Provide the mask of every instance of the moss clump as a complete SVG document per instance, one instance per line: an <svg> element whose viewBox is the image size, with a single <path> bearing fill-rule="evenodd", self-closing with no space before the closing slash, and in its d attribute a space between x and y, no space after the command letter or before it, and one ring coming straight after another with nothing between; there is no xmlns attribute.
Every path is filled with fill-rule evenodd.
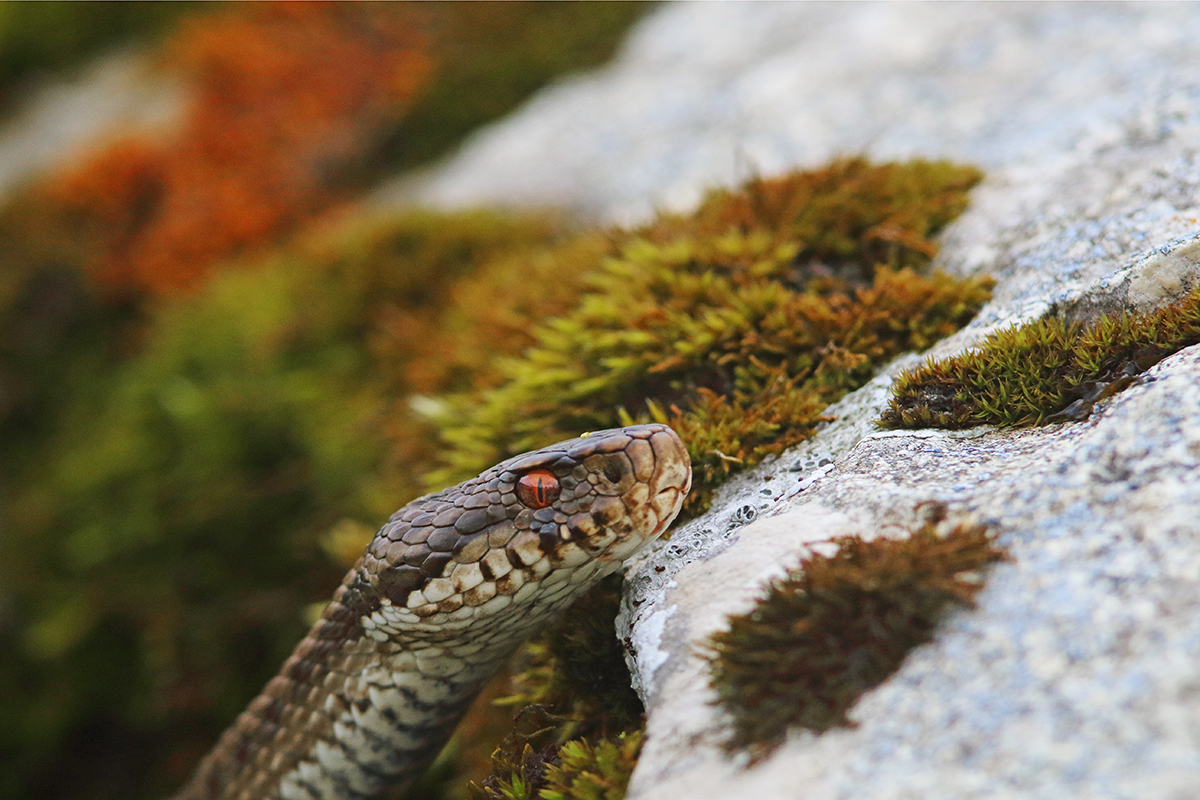
<svg viewBox="0 0 1200 800"><path fill-rule="evenodd" d="M980 178L976 170L940 162L874 165L851 158L820 170L752 181L738 190L714 192L691 217L665 216L637 232L612 234L611 256L587 270L583 297L568 311L541 321L531 332L532 345L519 357L496 360L494 387L445 397L442 414L433 416L445 441L445 467L430 474L430 486L458 481L507 456L586 431L652 417L673 424L689 444L696 478L687 511L694 514L706 506L713 486L730 474L810 436L827 405L868 380L879 365L905 350L922 349L966 323L989 296L990 282L921 273L935 247L930 238L966 204L966 190Z"/></svg>
<svg viewBox="0 0 1200 800"><path fill-rule="evenodd" d="M540 321L566 314L576 305L591 273L611 253L611 238L598 230L574 233L554 229L547 221L540 241L528 241L505 248L495 248L477 262L476 269L449 285L445 300L415 319L411 307L387 313L372 344L383 371L399 377L401 388L425 396L492 387L505 380L497 361L517 356L536 343L532 332Z"/></svg>
<svg viewBox="0 0 1200 800"><path fill-rule="evenodd" d="M930 522L903 540L844 537L832 541L837 550L832 556L812 554L785 578L774 583L752 612L731 618L729 628L711 637L711 680L720 702L733 718L733 729L725 745L730 752L747 748L756 759L782 742L789 727L800 727L819 733L837 726L852 726L846 714L863 694L895 673L911 649L931 640L938 621L955 605L970 605L983 583L980 570L1005 557L982 527L961 525L940 536Z"/></svg>
<svg viewBox="0 0 1200 800"><path fill-rule="evenodd" d="M1141 372L1177 350L1200 342L1200 288L1174 303L1144 314L1108 315L1088 325L1070 324L1057 314L991 335L977 350L922 366L899 375L894 386L892 399L879 424L889 427L918 427L963 428L981 424L1026 425L1086 419L1095 403L1129 386Z"/></svg>
<svg viewBox="0 0 1200 800"><path fill-rule="evenodd" d="M862 283L871 281L873 265L886 264L894 268L924 268L938 249L930 238L967 208L967 193L983 176L973 167L942 161L913 160L908 162L873 164L860 157L836 160L822 169L797 171L773 178L756 178L737 189L715 189L708 194L697 211L689 215L662 215L637 233L651 241L662 242L682 238L707 238L733 231L765 233L780 241L798 243L794 283L833 272Z"/></svg>
<svg viewBox="0 0 1200 800"><path fill-rule="evenodd" d="M594 743L581 739L556 743L552 737L560 721L540 706L529 706L517 717L513 732L492 755L494 773L481 783L469 785L471 800L619 800L623 798L644 739L643 731L631 731L609 739L600 739Z"/></svg>
<svg viewBox="0 0 1200 800"><path fill-rule="evenodd" d="M616 740L603 740L593 746L582 740L569 742L559 750L559 764L548 767L546 775L547 786L540 793L541 800L620 800L624 797L633 769L636 765L645 735L639 731L619 736Z"/></svg>

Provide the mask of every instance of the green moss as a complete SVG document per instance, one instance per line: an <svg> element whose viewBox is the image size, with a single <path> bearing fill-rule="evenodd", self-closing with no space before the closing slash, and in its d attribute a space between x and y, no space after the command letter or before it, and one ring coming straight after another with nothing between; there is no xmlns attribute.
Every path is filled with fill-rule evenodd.
<svg viewBox="0 0 1200 800"><path fill-rule="evenodd" d="M718 236L731 230L764 232L778 240L798 243L795 283L831 272L869 283L873 265L885 264L897 269L905 267L924 268L937 249L930 238L967 208L967 193L983 176L973 167L942 161L917 160L875 165L862 158L837 159L825 168L793 172L774 178L755 178L737 190L717 189L710 192L693 215L663 215L638 232L651 241Z"/></svg>
<svg viewBox="0 0 1200 800"><path fill-rule="evenodd" d="M636 758L638 746L626 747L627 737L639 737L644 714L641 701L633 691L622 648L615 635L614 621L620 600L622 576L611 575L575 602L557 623L521 649L511 665L510 694L495 701L498 706L518 708L513 732L492 757L492 773L470 790L473 797L491 800L501 797L546 797L545 791L567 792L565 798L608 797L618 784L622 790ZM620 781L611 771L615 760L627 759ZM578 779L578 786L571 790L572 782L568 774ZM581 761L595 764L589 769Z"/></svg>
<svg viewBox="0 0 1200 800"><path fill-rule="evenodd" d="M611 739L603 738L593 742L583 739L561 742L552 738L560 720L538 706L530 706L518 716L513 732L492 756L495 772L481 783L469 786L471 800L621 800L625 795L626 788L642 746L644 735L640 730L623 733Z"/></svg>
<svg viewBox="0 0 1200 800"><path fill-rule="evenodd" d="M739 190L713 193L692 217L665 216L638 232L612 234L612 256L586 270L585 291L575 308L540 322L532 331L532 345L523 354L496 359L496 386L445 397L442 414L433 417L444 437L444 468L430 472L429 486L457 481L504 457L588 430L654 417L676 426L689 444L697 479L686 510L693 514L705 508L713 487L727 476L812 435L826 405L868 380L878 366L903 351L922 349L966 323L989 296L990 282L921 273L935 247L930 238L965 205L965 190L980 177L975 170L937 162L875 165L853 158L816 171L751 182Z"/></svg>
<svg viewBox="0 0 1200 800"><path fill-rule="evenodd" d="M603 740L594 746L583 740L570 741L559 750L560 763L549 767L546 774L546 786L540 793L541 800L622 800L642 746L644 735L641 731L622 735L614 740Z"/></svg>
<svg viewBox="0 0 1200 800"><path fill-rule="evenodd" d="M486 258L480 258L475 269L453 283L435 322L421 325L420 335L396 335L405 329L393 324L383 325L373 344L384 371L399 374L408 390L427 396L495 386L505 380L497 360L517 356L534 344L533 330L540 321L567 313L576 305L591 273L611 252L610 238L599 231L572 232L564 230L524 246L492 249Z"/></svg>
<svg viewBox="0 0 1200 800"><path fill-rule="evenodd" d="M558 758L558 750L565 742L560 737L560 727L564 719L553 714L544 706L532 705L524 708L516 715L512 731L491 754L492 773L481 782L468 784L468 793L471 800L533 800L545 785L546 769Z"/></svg>
<svg viewBox="0 0 1200 800"><path fill-rule="evenodd" d="M729 628L711 637L711 682L734 725L725 745L731 751L746 749L758 759L782 742L790 726L821 733L833 727L852 725L847 715L859 698L894 673L912 649L931 640L938 621L955 605L969 605L983 584L981 570L1004 557L984 528L960 525L940 536L931 522L903 540L844 537L833 540L834 555L812 554L783 579L776 581L752 612L731 618Z"/></svg>
<svg viewBox="0 0 1200 800"><path fill-rule="evenodd" d="M1139 374L1168 355L1200 341L1200 290L1195 290L1180 301L1141 315L1108 315L1088 325L1070 324L1057 314L991 335L978 349L905 372L894 383L892 399L880 422L887 427L924 427L963 428L981 424L1026 425L1086 419L1095 403L1129 386Z"/></svg>

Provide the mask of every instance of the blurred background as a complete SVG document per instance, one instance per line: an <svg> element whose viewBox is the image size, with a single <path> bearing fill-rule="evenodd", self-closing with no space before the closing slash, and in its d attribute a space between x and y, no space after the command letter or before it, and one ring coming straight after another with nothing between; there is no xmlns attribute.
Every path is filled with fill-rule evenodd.
<svg viewBox="0 0 1200 800"><path fill-rule="evenodd" d="M495 358L528 345L529 321L572 296L571 259L595 262L607 244L554 214L372 210L360 197L451 152L472 130L510 110L551 79L606 62L648 4L508 2L483 4L0 3L0 735L0 798L152 798L174 790L230 720L276 670L381 520L427 488L425 476L437 462L438 420L447 394L489 384ZM488 299L516 284L530 296L490 310Z"/></svg>

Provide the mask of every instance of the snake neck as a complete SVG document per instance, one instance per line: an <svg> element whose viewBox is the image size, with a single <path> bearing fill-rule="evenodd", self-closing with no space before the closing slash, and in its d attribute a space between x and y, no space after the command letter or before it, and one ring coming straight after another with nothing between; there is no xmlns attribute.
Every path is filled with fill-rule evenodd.
<svg viewBox="0 0 1200 800"><path fill-rule="evenodd" d="M346 595L342 591L275 677L241 714L173 800L319 800L326 798L362 800L411 785L434 759L486 681L531 632L545 627L574 597L571 584L597 579L590 569L565 575L561 600L515 611L508 625L473 625L471 621L437 620L383 640L362 636L339 648L335 658L330 658L329 629L351 611L339 603ZM389 616L386 606L374 615L385 627Z"/></svg>

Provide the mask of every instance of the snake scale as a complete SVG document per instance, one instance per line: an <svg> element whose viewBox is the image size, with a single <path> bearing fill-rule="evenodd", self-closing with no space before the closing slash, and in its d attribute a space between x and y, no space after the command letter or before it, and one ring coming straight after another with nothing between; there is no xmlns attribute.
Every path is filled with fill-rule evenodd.
<svg viewBox="0 0 1200 800"><path fill-rule="evenodd" d="M523 640L546 625L576 597L665 530L679 510L691 483L690 459L679 437L665 425L649 424L592 433L507 460L454 487L415 500L391 516L347 575L319 620L274 677L218 741L174 800L320 800L369 798L411 784L437 754L484 683Z"/></svg>

